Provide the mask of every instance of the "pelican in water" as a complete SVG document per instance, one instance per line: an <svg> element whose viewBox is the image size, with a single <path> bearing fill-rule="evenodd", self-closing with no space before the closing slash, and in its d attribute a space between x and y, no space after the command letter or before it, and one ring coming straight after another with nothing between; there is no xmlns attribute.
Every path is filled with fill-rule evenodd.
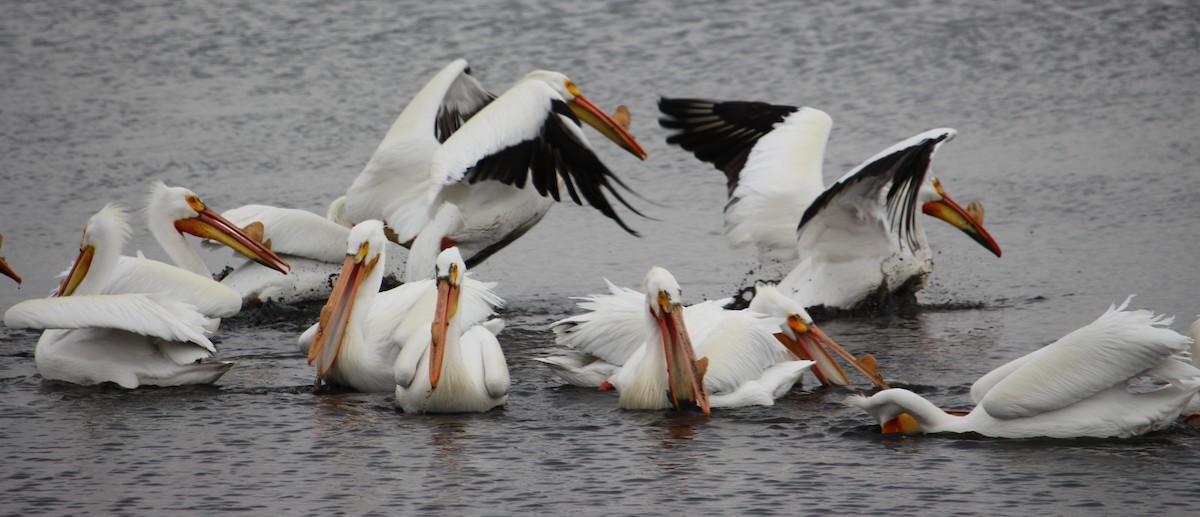
<svg viewBox="0 0 1200 517"><path fill-rule="evenodd" d="M5 326L46 329L35 348L35 361L42 378L87 385L111 382L129 390L144 385L166 386L213 383L233 365L227 362L209 361L216 351L207 334L216 327L214 319L237 314L240 304L234 295L208 277L152 261L119 256L131 233L125 210L110 203L91 218L85 227L79 254L57 291L56 297L24 301L13 306L5 313ZM141 271L140 278L124 282L126 288L136 284L140 291L111 293L123 263L128 270Z"/></svg>
<svg viewBox="0 0 1200 517"><path fill-rule="evenodd" d="M771 329L777 326L779 320L748 311L723 311L720 317L708 321L686 320L680 287L672 275L664 269L654 266L645 276L642 287L644 292L643 342L608 381L619 391L619 407L636 410L697 407L707 415L712 407L737 407L751 405L773 405L775 399L785 394L815 362L808 360L796 360L774 337Z"/></svg>
<svg viewBox="0 0 1200 517"><path fill-rule="evenodd" d="M591 295L582 298L579 307L588 311L555 322L550 326L556 335L556 343L568 349L567 354L533 359L548 365L554 373L572 385L607 389L613 385L608 381L646 341L644 326L645 294L634 290L617 286L606 280L610 293L605 295ZM759 285L747 311L731 311L723 308L732 302L732 298L705 301L683 308L683 317L693 342L700 342L726 318L739 318L743 321L762 322L766 329L773 329L775 339L790 353L780 357L785 360L814 360L813 373L823 385L850 385L851 381L844 371L833 359L832 352L860 371L871 382L883 388L889 387L877 372L873 356L865 356L860 360L845 350L818 327L802 306L770 285Z"/></svg>
<svg viewBox="0 0 1200 517"><path fill-rule="evenodd" d="M430 80L397 118L367 165L345 194L343 218L350 221L383 217L397 242L407 243L422 231L444 202L458 206L464 220L461 228L446 236L448 245L456 245L471 268L530 230L561 197L560 191L564 185L570 198L578 204L588 203L630 233L637 234L623 222L609 201L609 195L636 213L612 185L625 186L596 155L582 129L584 122L639 159L645 159L646 153L626 130L584 96L574 82L559 72L533 71L497 98L485 90L471 75L465 60L454 60Z"/></svg>
<svg viewBox="0 0 1200 517"><path fill-rule="evenodd" d="M15 281L19 284L21 284L22 280L20 276L11 268L3 256L0 256L0 274L7 276ZM0 247L3 243L3 236L0 234Z"/></svg>
<svg viewBox="0 0 1200 517"><path fill-rule="evenodd" d="M368 219L352 228L344 249L342 270L318 322L303 333L298 340L301 350L317 368L317 382L341 386L364 392L390 392L395 389L393 368L401 349L411 336L428 327L433 320L438 299L438 290L435 279L413 280L388 291L379 292L387 260L385 249L388 245L382 222ZM487 319L502 302L491 290L494 285L469 279L460 279L463 288L461 318L474 324ZM424 244L416 244L413 253L426 253Z"/></svg>
<svg viewBox="0 0 1200 517"><path fill-rule="evenodd" d="M579 298L578 306L586 312L562 319L551 324L556 343L566 349L564 355L533 358L547 365L558 376L575 386L611 389L608 379L646 342L645 319L645 294L636 290L618 286L605 279L609 294L594 294ZM718 300L707 300L684 307L684 319L689 322L688 329L693 334L710 328L710 324L724 317L724 307L732 302L732 297Z"/></svg>
<svg viewBox="0 0 1200 517"><path fill-rule="evenodd" d="M982 205L969 211L952 201L936 179L926 180L933 155L941 144L954 138L956 131L948 128L929 130L896 144L862 163L826 188L822 176L822 164L832 119L821 110L752 102L662 98L659 103L661 126L675 131L666 141L681 147L726 173L729 199L725 209L725 234L732 246L755 244L763 261L799 260L793 270L780 282L779 288L808 308L823 306L830 309L851 310L880 301L880 296L905 296L920 290L932 269L932 261L918 209L957 228L999 257L1001 250L982 225Z"/></svg>
<svg viewBox="0 0 1200 517"><path fill-rule="evenodd" d="M502 350L495 336L503 326L499 320L480 324L471 323L482 319L464 310L461 300L464 296L465 262L457 248L451 247L439 253L436 263L437 300L433 318L429 325L424 325L407 340L396 359L394 366L395 396L396 405L407 413L483 412L506 405L510 381L508 367Z"/></svg>
<svg viewBox="0 0 1200 517"><path fill-rule="evenodd" d="M1094 437L1131 437L1162 428L1173 423L1200 390L1200 369L1181 356L1195 341L1166 328L1172 320L1145 310L1127 310L1129 299L1119 306L1114 306L1093 322L1044 347L996 368L976 381L970 391L976 407L963 417L949 414L915 393L899 388L881 391L870 397L852 396L845 403L864 410L881 423L884 432L972 433L1001 438L1049 437L1054 438ZM1147 377L1159 381L1145 386Z"/></svg>

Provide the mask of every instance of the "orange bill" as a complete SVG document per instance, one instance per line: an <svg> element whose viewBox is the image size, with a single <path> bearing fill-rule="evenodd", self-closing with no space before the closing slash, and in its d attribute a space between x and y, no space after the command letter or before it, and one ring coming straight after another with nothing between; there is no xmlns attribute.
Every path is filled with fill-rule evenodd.
<svg viewBox="0 0 1200 517"><path fill-rule="evenodd" d="M316 334L310 346L307 362L311 365L316 359L318 373L317 382L323 380L333 366L344 343L358 290L364 278L378 262L378 257L368 263L364 263L367 249L365 243L357 254L347 256L337 282L326 304L322 309Z"/></svg>
<svg viewBox="0 0 1200 517"><path fill-rule="evenodd" d="M430 369L429 376L431 388L436 388L440 379L444 359L447 334L450 321L457 313L460 290L457 264L451 264L450 271L447 277L441 277L437 279L438 292L437 303L431 330L431 337L429 365Z"/></svg>
<svg viewBox="0 0 1200 517"><path fill-rule="evenodd" d="M966 234L982 246L994 253L997 257L1001 256L1001 249L991 236L983 227L981 217L977 219L945 194L938 180L934 178L931 182L942 199L926 202L921 209L924 213L942 220L953 226ZM982 216L982 208L980 204L977 212Z"/></svg>
<svg viewBox="0 0 1200 517"><path fill-rule="evenodd" d="M646 160L647 154L630 133L617 122L582 95L574 85L569 83L567 88L575 98L567 104L578 118L594 128L614 143L642 160Z"/></svg>
<svg viewBox="0 0 1200 517"><path fill-rule="evenodd" d="M212 239L225 245L256 262L286 274L291 266L259 241L214 211L200 204L197 210L199 214L194 217L175 221L175 227L178 231L190 234L201 238Z"/></svg>
<svg viewBox="0 0 1200 517"><path fill-rule="evenodd" d="M668 377L668 385L672 402L677 410L681 409L681 401L693 403L707 415L711 413L708 396L703 379L708 363L707 358L697 359L683 320L683 309L680 304L667 304L665 294L660 294L659 299L662 315L655 314L664 345Z"/></svg>

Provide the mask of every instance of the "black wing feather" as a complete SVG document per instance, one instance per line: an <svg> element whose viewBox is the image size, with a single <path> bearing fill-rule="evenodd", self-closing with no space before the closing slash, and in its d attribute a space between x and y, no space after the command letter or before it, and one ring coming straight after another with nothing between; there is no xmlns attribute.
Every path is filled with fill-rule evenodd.
<svg viewBox="0 0 1200 517"><path fill-rule="evenodd" d="M935 137L923 139L860 166L855 174L830 186L808 206L797 228L798 233L806 223L849 188L868 182L876 183L875 192L888 188L886 199L889 224L897 230L901 241L907 242L911 249L916 249L917 241L913 229L917 215L917 206L918 193L930 168L932 155L939 145L949 137L950 133L942 133Z"/></svg>
<svg viewBox="0 0 1200 517"><path fill-rule="evenodd" d="M771 131L790 114L800 109L792 106L774 105L761 102L725 101L702 99L673 99L664 97L659 100L658 107L664 116L658 120L662 127L676 131L668 136L667 143L677 145L693 154L702 161L711 163L726 174L728 193L732 194L737 185L739 176L748 156L761 137Z"/></svg>
<svg viewBox="0 0 1200 517"><path fill-rule="evenodd" d="M579 120L563 101L552 101L552 108L540 134L533 138L506 148L479 161L465 173L464 179L470 183L486 180L496 181L522 188L528 179L540 195L552 197L556 201L560 201L558 178L562 179L572 200L579 205L589 204L617 223L623 229L633 235L639 235L619 217L609 200L606 192L635 214L645 216L627 202L614 187L614 183L628 191L632 192L566 124L580 125Z"/></svg>
<svg viewBox="0 0 1200 517"><path fill-rule="evenodd" d="M468 120L496 98L496 95L484 89L470 74L470 67L467 67L449 90L440 107L435 122L435 138L442 144Z"/></svg>

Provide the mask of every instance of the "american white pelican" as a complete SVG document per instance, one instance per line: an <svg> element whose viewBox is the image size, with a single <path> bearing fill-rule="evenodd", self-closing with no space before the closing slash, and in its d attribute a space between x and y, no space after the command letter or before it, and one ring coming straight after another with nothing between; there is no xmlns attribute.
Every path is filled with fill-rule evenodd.
<svg viewBox="0 0 1200 517"><path fill-rule="evenodd" d="M645 294L636 290L618 286L605 279L609 294L594 294L579 298L578 307L587 311L550 324L557 344L567 348L565 355L534 358L550 367L552 371L572 385L584 387L611 387L604 384L646 341L645 320ZM724 307L732 302L732 297L718 300L708 300L684 307L684 318L693 341L700 341L725 315Z"/></svg>
<svg viewBox="0 0 1200 517"><path fill-rule="evenodd" d="M46 329L35 348L35 362L43 378L87 385L112 382L130 390L143 384L162 386L212 383L231 367L232 363L207 361L216 351L206 335L209 327L214 327L212 319L236 314L240 305L235 298L224 296L224 289L210 278L179 269L155 262L161 267L137 263L138 259L130 259L146 276L137 280L142 291L117 294L101 294L111 291L122 261L120 251L131 234L124 209L109 204L91 218L85 228L79 255L59 288L56 298L30 300L16 304L5 313L5 324L10 327ZM167 280L171 283L152 290L153 283ZM192 300L203 300L208 303L196 304Z"/></svg>
<svg viewBox="0 0 1200 517"><path fill-rule="evenodd" d="M725 233L732 246L756 244L764 260L801 259L779 287L808 308L855 309L877 293L891 296L919 291L933 266L917 209L952 224L999 257L1001 250L977 219L947 196L936 179L925 181L933 154L941 143L952 139L957 132L947 128L930 130L896 144L859 165L827 188L822 177L823 156L832 121L827 114L814 108L771 105L766 103L662 98L659 103L662 126L676 131L666 139L726 173L730 198L725 208Z"/></svg>
<svg viewBox="0 0 1200 517"><path fill-rule="evenodd" d="M905 389L883 390L870 397L852 396L845 403L865 410L881 423L884 432L977 433L985 436L1008 438L1045 437L1060 438L1083 437L1129 437L1159 429L1174 422L1188 403L1200 390L1200 370L1179 355L1190 347L1192 340L1167 328L1172 320L1145 310L1126 311L1129 299L1119 307L1113 306L1097 320L1040 349L1012 361L984 375L971 387L971 397L977 405L967 416L949 415L927 400ZM1144 386L1146 377L1162 382Z"/></svg>
<svg viewBox="0 0 1200 517"><path fill-rule="evenodd" d="M456 204L463 216L463 227L447 236L450 243L459 247L469 267L475 265L519 237L537 223L560 197L560 187L564 185L571 199L580 204L586 202L633 234L610 205L609 194L636 213L612 186L624 184L597 158L581 128L581 121L589 124L618 145L643 160L647 156L632 136L580 93L574 83L560 72L533 71L498 98L486 92L470 74L465 60L458 59L443 69L418 93L393 124L366 167L348 190L340 217L352 221L382 217L395 233L396 242L407 243L419 234L444 202Z"/></svg>
<svg viewBox="0 0 1200 517"><path fill-rule="evenodd" d="M22 280L20 276L11 268L3 256L0 256L0 274L7 276L15 281L19 284L21 284ZM4 236L0 235L0 246L2 246Z"/></svg>
<svg viewBox="0 0 1200 517"><path fill-rule="evenodd" d="M502 327L502 322L494 324L475 324L469 322L478 318L464 312L461 302L466 266L457 248L451 247L439 254L436 265L437 303L432 323L422 327L408 339L395 361L394 372L396 405L407 413L482 412L507 404L510 380L506 360L495 335Z"/></svg>
<svg viewBox="0 0 1200 517"><path fill-rule="evenodd" d="M666 269L655 267L648 272L643 281L645 311L642 324L644 342L609 380L618 391L620 408L629 409L661 409L694 405L708 415L711 407L736 407L748 405L772 405L775 399L785 394L814 362L806 360L795 361L773 336L771 330L778 320L747 311L726 311L700 336L694 336L688 327L693 323L685 320L679 285Z"/></svg>
<svg viewBox="0 0 1200 517"><path fill-rule="evenodd" d="M317 382L338 385L366 392L391 392L395 387L393 367L400 349L409 338L433 321L437 299L437 286L432 278L408 283L384 292L379 291L387 261L385 250L387 243L382 222L371 219L355 226L350 232L343 255L344 265L319 321L301 335L298 344L311 363L317 363ZM462 308L463 316L474 324L488 317L502 301L491 292L492 285L465 278Z"/></svg>
<svg viewBox="0 0 1200 517"><path fill-rule="evenodd" d="M286 275L289 265L256 239L249 236L241 229L207 206L194 192L182 187L169 187L161 182L155 182L151 189L146 210L146 221L152 235L176 265L191 272L211 278L212 274L207 265L183 237L184 233L219 242L252 260Z"/></svg>

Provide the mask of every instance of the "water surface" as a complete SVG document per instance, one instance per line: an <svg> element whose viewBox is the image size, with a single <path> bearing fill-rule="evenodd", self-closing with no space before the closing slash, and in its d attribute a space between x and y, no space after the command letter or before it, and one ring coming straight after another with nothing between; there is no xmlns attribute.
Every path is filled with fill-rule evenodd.
<svg viewBox="0 0 1200 517"><path fill-rule="evenodd" d="M536 67L564 71L598 105L631 107L634 133L651 156L641 163L590 133L603 159L643 198L632 201L654 220L622 214L643 236L635 239L589 208L559 205L530 233L474 270L479 279L499 281L509 325L502 336L514 382L508 408L484 415L412 416L394 411L390 394L312 393L313 371L295 349L294 338L316 319L316 307L246 313L226 321L218 337L223 358L238 363L216 386L128 391L43 382L32 362L37 333L0 328L0 511L10 514L117 513L161 514L245 510L285 513L608 514L695 513L1186 514L1193 510L1200 432L1179 426L1138 439L1065 441L881 436L866 415L839 402L867 385L824 390L808 382L770 407L715 411L713 416L618 410L615 395L568 387L530 359L555 350L545 325L574 311L572 297L603 289L603 278L634 287L652 264L672 270L690 301L723 296L785 269L758 266L750 249L729 249L721 232L724 177L663 140L654 105L659 95L755 100L822 108L836 120L825 164L829 180L893 143L931 127L954 126L960 135L938 153L934 171L957 200L982 199L988 227L1005 252L999 260L944 224L927 223L937 267L919 302L931 308L913 315L833 320L823 328L854 352L876 354L887 377L949 407L968 408L968 387L979 375L1089 322L1133 292L1135 306L1180 316L1172 327L1182 332L1197 314L1200 108L1193 85L1200 84L1200 8L1188 2L1012 2L994 5L938 2L496 2L469 4L418 2L226 2L9 3L0 22L0 226L9 262L27 279L22 287L0 283L0 308L46 293L74 256L82 224L107 201L140 209L150 180L188 186L219 210L259 202L322 212L350 184L409 97L450 58L467 57L481 82L499 92ZM163 258L141 225L130 248Z"/></svg>

